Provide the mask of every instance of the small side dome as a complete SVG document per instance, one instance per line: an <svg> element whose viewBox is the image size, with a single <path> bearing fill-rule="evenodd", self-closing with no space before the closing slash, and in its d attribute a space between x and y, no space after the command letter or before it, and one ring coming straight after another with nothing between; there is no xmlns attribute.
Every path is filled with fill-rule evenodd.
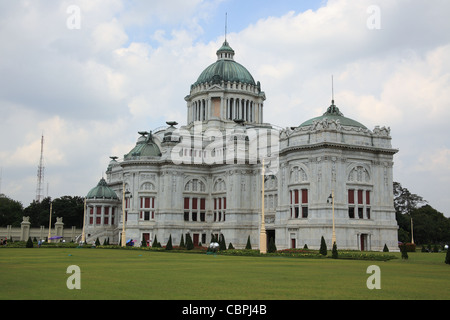
<svg viewBox="0 0 450 320"><path fill-rule="evenodd" d="M360 123L352 119L345 117L344 116L342 112L340 112L339 108L334 104L334 100L333 99L332 103L325 113L322 116L311 119L301 124L299 127L305 127L311 125L316 121L321 121L325 119L332 120L339 120L339 123L343 126L357 127L358 128L367 129L367 127Z"/></svg>
<svg viewBox="0 0 450 320"><path fill-rule="evenodd" d="M134 157L160 157L161 153L160 149L153 139L152 133L144 132L139 132L141 136L138 140L136 145L129 153L124 156L124 160L129 160Z"/></svg>
<svg viewBox="0 0 450 320"><path fill-rule="evenodd" d="M119 200L115 192L108 185L105 179L103 178L99 181L98 185L89 192L86 197L88 199L106 199Z"/></svg>

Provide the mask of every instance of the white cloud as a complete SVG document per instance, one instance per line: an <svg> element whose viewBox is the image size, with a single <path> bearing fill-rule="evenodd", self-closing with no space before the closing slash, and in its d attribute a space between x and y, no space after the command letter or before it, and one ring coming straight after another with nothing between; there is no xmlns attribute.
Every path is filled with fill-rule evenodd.
<svg viewBox="0 0 450 320"><path fill-rule="evenodd" d="M84 194L97 183L111 155L123 156L135 144L138 130L149 130L165 124L166 120L186 121L186 106L184 98L202 70L215 61L215 53L224 40L219 29L216 38L205 44L198 40L205 32L205 23L217 18L214 12L222 1L107 1L69 0L57 3L42 1L19 1L12 3L0 2L0 38L5 45L0 53L0 133L9 138L0 140L0 164L3 168L4 186L10 173L21 167L24 174L17 172L16 185L10 187L12 197L28 198L34 193L40 136L43 130L46 137L45 155L48 162L48 179L53 181L50 190L72 194ZM332 0L316 11L297 12L293 10L281 16L266 17L238 32L227 34L230 44L236 52L236 60L248 69L266 92L265 119L280 126L295 126L324 112L331 102L331 74L335 80L335 101L345 115L361 122L371 129L376 125L391 126L394 146L401 150L396 157L395 176L405 186L427 185L422 195L441 211L446 209L440 198L450 175L441 169L448 167L448 131L446 121L449 117L450 51L449 22L445 13L450 11L450 2L437 0L432 3L418 0L391 1L387 0ZM74 4L81 8L81 30L67 30L67 7ZM368 30L367 25L367 9L372 4L380 7L381 30ZM436 187L430 180L433 176L439 178ZM427 175L420 171L428 162Z"/></svg>

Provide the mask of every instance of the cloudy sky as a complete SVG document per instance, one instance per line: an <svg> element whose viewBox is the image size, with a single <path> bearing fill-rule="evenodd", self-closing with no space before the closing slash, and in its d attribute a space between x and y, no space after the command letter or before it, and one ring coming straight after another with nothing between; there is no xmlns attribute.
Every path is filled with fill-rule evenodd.
<svg viewBox="0 0 450 320"><path fill-rule="evenodd" d="M401 151L395 156L394 179L412 192L423 196L434 207L450 217L450 18L450 0L331 0L327 1L181 0L0 0L0 192L27 205L35 198L41 134L45 136L44 155L45 171L44 194L54 198L66 195L84 196L104 174L111 155L122 157L135 145L138 131L155 129L171 119L186 124L185 97L201 72L217 59L215 53L224 41L224 13L228 13L228 41L236 52L235 59L248 69L266 92L265 119L281 127L295 126L326 111L331 99L331 74L334 78L336 103L345 116L358 120L371 129L378 125L390 127L394 146Z"/></svg>

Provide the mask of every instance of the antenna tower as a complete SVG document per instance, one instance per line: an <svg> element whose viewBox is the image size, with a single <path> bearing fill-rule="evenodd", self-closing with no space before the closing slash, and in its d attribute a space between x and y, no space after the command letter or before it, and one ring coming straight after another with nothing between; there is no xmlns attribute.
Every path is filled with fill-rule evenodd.
<svg viewBox="0 0 450 320"><path fill-rule="evenodd" d="M36 196L36 201L40 203L43 198L43 194L44 174L44 164L43 151L44 141L44 137L42 134L41 141L41 147L40 160L37 173L37 177Z"/></svg>

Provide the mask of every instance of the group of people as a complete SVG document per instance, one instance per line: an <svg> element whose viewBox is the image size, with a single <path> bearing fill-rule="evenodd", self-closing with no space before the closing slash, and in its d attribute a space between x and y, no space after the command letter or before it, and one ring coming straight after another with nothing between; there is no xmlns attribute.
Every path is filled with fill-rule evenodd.
<svg viewBox="0 0 450 320"><path fill-rule="evenodd" d="M0 240L0 245L5 246L7 245L7 238L3 239Z"/></svg>

